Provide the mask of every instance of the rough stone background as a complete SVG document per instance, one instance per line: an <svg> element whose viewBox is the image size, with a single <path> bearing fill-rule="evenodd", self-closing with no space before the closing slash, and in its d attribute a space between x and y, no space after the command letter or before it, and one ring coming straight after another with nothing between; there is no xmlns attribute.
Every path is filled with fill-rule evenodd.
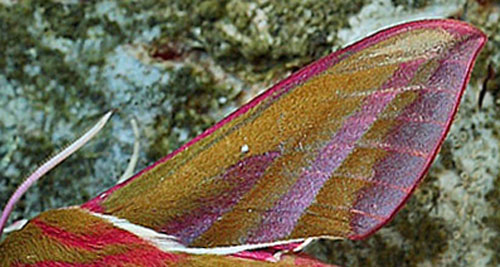
<svg viewBox="0 0 500 267"><path fill-rule="evenodd" d="M106 111L114 107L118 110L111 121L95 140L50 173L26 194L11 216L11 221L34 216L44 210L82 203L115 183L127 166L134 140L130 119L135 117L139 121L141 149L138 170L150 164L196 135L270 85L306 64L372 32L396 23L422 18L457 18L470 22L484 31L490 39L477 62L470 84L450 133L427 178L394 220L373 236L363 241L318 241L306 251L325 262L348 266L427 266L434 265L465 266L499 266L500 257L500 4L495 1L380 0L330 1L247 1L227 0L189 1L117 0L95 1L61 0L0 0L0 203L5 203L12 192L34 168L93 124ZM481 108L478 107L481 91L485 92Z"/></svg>

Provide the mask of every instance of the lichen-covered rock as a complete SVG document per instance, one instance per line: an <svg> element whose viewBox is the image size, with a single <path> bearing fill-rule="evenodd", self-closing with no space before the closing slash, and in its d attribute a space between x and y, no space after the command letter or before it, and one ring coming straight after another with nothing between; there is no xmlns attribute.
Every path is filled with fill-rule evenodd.
<svg viewBox="0 0 500 267"><path fill-rule="evenodd" d="M59 1L34 0L18 1L1 0L0 5L0 152L0 203L4 203L26 175L51 154L73 139L107 110L116 108L117 112L111 122L97 138L38 183L17 206L11 220L30 217L44 210L81 203L114 184L126 168L134 140L130 119L135 117L139 121L141 148L138 171L190 139L267 86L309 62L382 27L408 20L435 17L460 17L485 31L489 36L489 42L480 57L456 120L438 158L426 179L406 206L389 225L365 241L321 241L308 248L309 252L325 261L342 265L499 265L500 245L500 88L500 6L488 1L464 1L427 0L423 1L378 0L334 1L241 1L231 0L155 1L151 0ZM487 78L488 69L494 73Z"/></svg>

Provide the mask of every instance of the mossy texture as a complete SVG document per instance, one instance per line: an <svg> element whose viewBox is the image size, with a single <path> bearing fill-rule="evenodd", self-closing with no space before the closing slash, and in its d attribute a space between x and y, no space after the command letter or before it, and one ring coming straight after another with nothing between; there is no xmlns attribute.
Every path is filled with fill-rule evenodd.
<svg viewBox="0 0 500 267"><path fill-rule="evenodd" d="M50 173L26 194L11 216L11 220L30 218L44 210L82 203L115 183L125 169L132 150L134 136L129 121L135 117L139 123L141 148L137 171L150 164L195 136L261 90L308 63L376 30L405 20L428 17L459 17L479 27L489 35L489 42L480 56L458 115L439 156L426 179L393 221L365 241L319 241L306 250L323 261L348 266L405 266L432 265L471 266L498 265L500 252L500 169L500 6L489 1L467 1L446 1L433 0L417 1L384 0L328 1L247 1L225 0L190 1L118 0L97 1L43 0L12 1L4 0L0 3L0 153L0 202L4 203L26 175L53 153L75 138L109 109L118 109L111 121L92 142ZM485 89L482 107L478 108L479 92ZM487 79L488 68L496 74Z"/></svg>

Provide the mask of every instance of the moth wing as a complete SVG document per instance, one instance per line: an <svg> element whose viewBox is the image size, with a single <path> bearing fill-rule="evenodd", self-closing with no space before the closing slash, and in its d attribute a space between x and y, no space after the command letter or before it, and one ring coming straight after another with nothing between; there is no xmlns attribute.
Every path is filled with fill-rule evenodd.
<svg viewBox="0 0 500 267"><path fill-rule="evenodd" d="M400 25L377 33L311 64L274 86L190 142L127 181L109 190L82 206L90 211L109 214L178 238L186 246L196 248L225 248L238 247L242 250L298 242L313 237L362 238L368 236L389 221L412 193L427 171L447 133L469 78L473 62L487 38L480 31L464 23L450 20L426 20Z"/></svg>

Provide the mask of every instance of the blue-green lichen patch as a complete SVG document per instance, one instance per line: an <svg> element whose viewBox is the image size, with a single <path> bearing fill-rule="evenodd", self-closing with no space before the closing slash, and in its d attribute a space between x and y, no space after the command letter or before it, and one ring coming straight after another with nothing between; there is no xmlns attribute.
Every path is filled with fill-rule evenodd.
<svg viewBox="0 0 500 267"><path fill-rule="evenodd" d="M156 45L172 41L183 43L187 49L197 49L205 52L227 71L238 74L242 79L251 82L275 77L287 70L294 70L313 60L325 55L335 49L336 33L338 29L346 26L346 20L349 15L358 12L363 5L364 0L355 1L192 1L190 5L182 1L173 1L167 5L157 1L143 1L139 4L134 1L123 1L121 5L134 10L146 7L155 10L150 19L158 22L169 21L162 25L162 34Z"/></svg>
<svg viewBox="0 0 500 267"><path fill-rule="evenodd" d="M150 25L148 21L134 20L127 17L144 17L152 10L143 10L134 13L120 7L116 1L82 2L23 1L9 6L0 5L0 48L5 56L0 57L0 154L0 202L4 203L26 175L56 151L75 138L96 121L107 110L117 107L117 111L103 132L90 144L47 175L43 180L30 190L17 206L11 220L29 218L43 210L82 203L115 183L125 168L132 151L134 138L129 121L133 116L140 122L142 147L138 169L153 162L199 133L222 116L218 111L233 100L236 95L232 87L215 78L212 72L190 67L171 68L147 64L137 58L134 52L136 44L147 43L160 34L158 28Z"/></svg>
<svg viewBox="0 0 500 267"><path fill-rule="evenodd" d="M406 9L416 9L424 7L428 5L430 1L428 0L393 0L391 1L394 6L402 6Z"/></svg>
<svg viewBox="0 0 500 267"><path fill-rule="evenodd" d="M483 218L483 223L495 231L497 234L491 237L490 242L486 245L494 251L499 252L500 250L500 175L495 180L493 187L491 191L487 193L486 198L490 203L494 211L491 215ZM500 265L500 254L495 253L489 263L493 266L496 266Z"/></svg>
<svg viewBox="0 0 500 267"><path fill-rule="evenodd" d="M487 264L491 266L498 266L500 262L500 170L499 166L500 158L500 123L500 23L500 7L492 2L486 1L481 5L471 5L471 11L478 16L471 16L471 22L477 25L481 25L481 29L488 35L488 42L484 50L478 61L478 71L472 76L480 76L490 72L489 80L482 83L482 88L485 92L481 110L484 116L482 125L473 124L477 127L477 133L472 137L475 139L483 139L485 143L482 147L496 147L496 150L489 150L485 149L482 157L483 161L477 163L479 168L484 165L484 161L490 162L490 167L487 171L488 177L491 177L491 186L488 186L489 190L483 195L488 205L489 213L478 218L485 229L482 233L490 239L485 241L485 246L494 252ZM476 171L471 179L478 175ZM484 176L483 172L479 172L481 176Z"/></svg>

